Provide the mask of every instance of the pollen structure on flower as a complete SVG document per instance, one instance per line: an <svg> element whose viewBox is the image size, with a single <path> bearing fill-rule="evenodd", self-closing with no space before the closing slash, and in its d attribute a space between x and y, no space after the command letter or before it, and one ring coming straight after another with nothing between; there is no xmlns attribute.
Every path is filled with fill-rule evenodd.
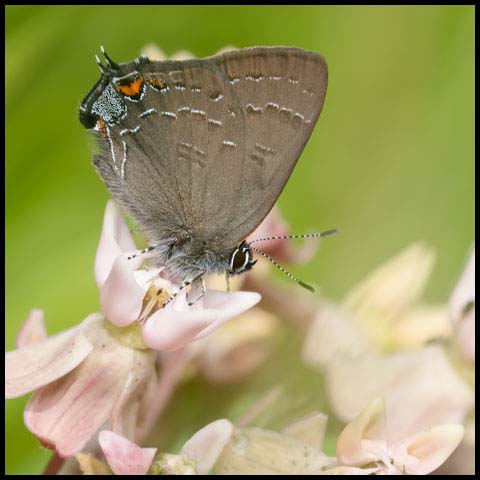
<svg viewBox="0 0 480 480"><path fill-rule="evenodd" d="M137 322L143 325L149 316L164 307L165 302L171 297L170 292L164 288L159 287L152 283L146 293L144 298L141 312Z"/></svg>

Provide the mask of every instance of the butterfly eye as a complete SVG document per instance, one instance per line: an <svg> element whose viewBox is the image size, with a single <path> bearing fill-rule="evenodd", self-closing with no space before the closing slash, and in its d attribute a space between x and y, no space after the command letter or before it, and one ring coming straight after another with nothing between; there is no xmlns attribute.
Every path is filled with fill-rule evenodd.
<svg viewBox="0 0 480 480"><path fill-rule="evenodd" d="M249 246L245 245L246 246L241 246L235 249L232 254L230 260L230 273L241 273L249 268L251 257L251 252Z"/></svg>

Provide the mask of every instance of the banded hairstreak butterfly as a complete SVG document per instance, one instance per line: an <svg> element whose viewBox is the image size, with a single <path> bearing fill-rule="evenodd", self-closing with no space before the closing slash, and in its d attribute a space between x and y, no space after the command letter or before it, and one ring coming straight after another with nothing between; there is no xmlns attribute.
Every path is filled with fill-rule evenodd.
<svg viewBox="0 0 480 480"><path fill-rule="evenodd" d="M281 193L315 125L323 106L327 84L327 66L322 56L298 48L282 47L255 47L235 50L200 59L177 61L153 61L143 56L129 63L115 63L102 48L105 64L96 56L102 76L81 104L79 116L82 124L98 136L101 151L94 155L93 163L110 193L141 227L150 243L150 266L164 266L169 278L182 282L182 287L200 279L206 273L238 274L249 270L254 264L252 250L262 253L244 240L264 219ZM320 237L334 231L310 235Z"/></svg>

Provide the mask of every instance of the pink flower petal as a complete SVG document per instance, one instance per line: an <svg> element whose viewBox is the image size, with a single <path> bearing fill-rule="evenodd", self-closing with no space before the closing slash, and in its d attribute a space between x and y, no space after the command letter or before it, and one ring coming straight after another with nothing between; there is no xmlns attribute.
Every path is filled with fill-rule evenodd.
<svg viewBox="0 0 480 480"><path fill-rule="evenodd" d="M190 351L195 358L195 362L205 377L212 382L228 383L240 381L254 372L262 365L271 352L273 346L272 339L278 323L276 317L259 308L252 308L222 325L210 335L194 342L190 347Z"/></svg>
<svg viewBox="0 0 480 480"><path fill-rule="evenodd" d="M191 309L183 311L175 311L172 307L167 307L156 312L149 317L142 329L144 342L148 347L159 350L171 351L180 349L192 341L199 332L216 320L217 316L215 311L211 310L195 310Z"/></svg>
<svg viewBox="0 0 480 480"><path fill-rule="evenodd" d="M456 332L456 342L461 350L461 351L466 358L472 362L476 361L475 360L475 308L473 307L462 319L462 321L457 325Z"/></svg>
<svg viewBox="0 0 480 480"><path fill-rule="evenodd" d="M146 413L141 411L142 407L147 409L151 406L144 402L145 393L153 386L154 388L158 383L157 377L154 366L156 358L156 352L150 350L140 351L132 351L132 358L131 363L133 367L129 373L126 379L121 393L114 405L110 417L110 429L128 438L135 438L139 415L143 415Z"/></svg>
<svg viewBox="0 0 480 480"><path fill-rule="evenodd" d="M418 434L393 450L393 455L394 464L401 468L406 474L413 475L426 475L435 470L444 463L462 441L465 431L463 425L439 425L429 430Z"/></svg>
<svg viewBox="0 0 480 480"><path fill-rule="evenodd" d="M89 354L92 350L92 345L77 327L50 337L45 340L5 354L5 398L15 398L21 396L59 379L79 365Z"/></svg>
<svg viewBox="0 0 480 480"><path fill-rule="evenodd" d="M465 424L465 434L463 440L448 459L435 471L435 475L475 475L476 452L475 445L475 422L473 417Z"/></svg>
<svg viewBox="0 0 480 480"><path fill-rule="evenodd" d="M385 407L384 402L380 399L376 399L352 422L347 425L338 438L337 447L337 456L340 464L347 466L362 466L374 462L379 461L386 456L387 450L387 445L385 435Z"/></svg>
<svg viewBox="0 0 480 480"><path fill-rule="evenodd" d="M163 268L135 270L132 272L138 285L146 291L150 285L153 279L155 281L155 285L165 288L170 291L172 285L169 281L164 279L159 276L159 274L162 269Z"/></svg>
<svg viewBox="0 0 480 480"><path fill-rule="evenodd" d="M203 300L203 308L211 311L215 313L215 320L197 335L195 339L203 338L208 335L226 321L233 317L237 316L256 305L261 299L261 295L255 292L227 292L212 290L207 290Z"/></svg>
<svg viewBox="0 0 480 480"><path fill-rule="evenodd" d="M420 241L412 244L371 272L361 283L357 285L347 294L344 303L349 308L365 322L365 327L369 328L371 334L377 333L378 325L388 325L405 312L417 301L425 288L433 267L435 259L435 251L424 242Z"/></svg>
<svg viewBox="0 0 480 480"><path fill-rule="evenodd" d="M212 469L223 449L229 440L233 432L233 426L227 419L220 419L209 424L193 435L184 445L180 453L188 455L188 457L196 461L196 470L198 474L205 475Z"/></svg>
<svg viewBox="0 0 480 480"><path fill-rule="evenodd" d="M157 448L142 448L118 434L104 429L99 435L99 443L105 455L106 459L112 470L117 475L145 475L148 471L156 453Z"/></svg>
<svg viewBox="0 0 480 480"><path fill-rule="evenodd" d="M142 308L145 290L139 286L126 258L120 255L116 258L109 274L100 289L100 303L102 312L110 322L120 327L126 326L137 320Z"/></svg>
<svg viewBox="0 0 480 480"><path fill-rule="evenodd" d="M463 311L466 305L470 302L475 300L475 250L474 247L469 258L461 277L454 290L450 299L449 306L452 320L454 324L458 323L461 320Z"/></svg>
<svg viewBox="0 0 480 480"><path fill-rule="evenodd" d="M466 267L459 281L456 286L449 302L450 316L455 329L457 343L465 357L473 362L475 359L475 249L473 249Z"/></svg>
<svg viewBox="0 0 480 480"><path fill-rule="evenodd" d="M345 421L350 421L370 403L374 398L381 397L385 398L388 422L387 427L388 431L387 436L389 442L397 442L436 425L448 423L461 423L474 404L473 392L461 379L453 368L443 348L436 344L417 351L401 353L385 356L379 356L372 354L360 356L356 358L340 360L330 367L327 373L327 386L332 406L336 414Z"/></svg>
<svg viewBox="0 0 480 480"><path fill-rule="evenodd" d="M18 348L37 343L46 339L47 337L47 333L44 318L44 311L39 309L35 309L30 312L17 337L16 343Z"/></svg>
<svg viewBox="0 0 480 480"><path fill-rule="evenodd" d="M136 424L136 433L134 438L141 442L149 433L158 418L167 406L175 391L176 386L180 382L186 364L188 360L186 349L182 349L172 352L160 352L159 356L161 360L161 372L158 378L155 370L153 373L154 379L148 383L147 389L142 396L142 402Z"/></svg>
<svg viewBox="0 0 480 480"><path fill-rule="evenodd" d="M305 340L303 350L303 358L308 364L325 368L332 363L335 358L343 355L354 356L369 350L369 341L367 336L352 313L345 309L336 305L325 302L314 317Z"/></svg>
<svg viewBox="0 0 480 480"><path fill-rule="evenodd" d="M120 209L113 200L108 200L105 211L102 232L95 259L95 278L99 289L107 278L117 257L124 252L136 250L136 247L133 241ZM140 256L140 258L129 260L130 269L137 269L143 260Z"/></svg>
<svg viewBox="0 0 480 480"><path fill-rule="evenodd" d="M287 435L300 441L318 450L323 450L323 444L327 423L327 416L320 412L313 412L310 414L295 420L285 427L281 432L283 435Z"/></svg>
<svg viewBox="0 0 480 480"><path fill-rule="evenodd" d="M289 234L289 227L283 218L277 206L274 206L265 218L251 235L247 238L247 242L256 240L258 239L279 236L284 236ZM288 255L289 245L287 240L268 240L263 242L259 242L258 245L261 250L277 259L280 262L283 258L283 262Z"/></svg>
<svg viewBox="0 0 480 480"><path fill-rule="evenodd" d="M133 367L132 362L133 350L119 343L105 330L103 317L97 315L82 324L84 331L94 348L91 354L69 374L36 391L28 403L24 413L24 420L27 427L33 433L46 445L53 446L61 457L68 457L78 452L102 426L108 419L116 402L121 396L125 381Z"/></svg>
<svg viewBox="0 0 480 480"><path fill-rule="evenodd" d="M295 262L301 263L305 262L314 255L318 247L319 241L311 239L306 239L301 247L292 246L291 240L284 240L272 239L256 244L260 249L280 262L285 262L290 263ZM282 216L278 207L275 205L255 231L246 239L249 241L264 238L283 236L289 235L290 228Z"/></svg>

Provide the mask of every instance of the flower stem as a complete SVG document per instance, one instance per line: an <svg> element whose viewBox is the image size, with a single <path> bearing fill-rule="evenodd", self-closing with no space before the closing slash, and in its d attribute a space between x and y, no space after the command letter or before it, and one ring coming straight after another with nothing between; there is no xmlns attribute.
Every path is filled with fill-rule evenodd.
<svg viewBox="0 0 480 480"><path fill-rule="evenodd" d="M57 474L63 465L65 461L65 459L61 457L55 452L54 452L43 472L43 475L53 475Z"/></svg>

